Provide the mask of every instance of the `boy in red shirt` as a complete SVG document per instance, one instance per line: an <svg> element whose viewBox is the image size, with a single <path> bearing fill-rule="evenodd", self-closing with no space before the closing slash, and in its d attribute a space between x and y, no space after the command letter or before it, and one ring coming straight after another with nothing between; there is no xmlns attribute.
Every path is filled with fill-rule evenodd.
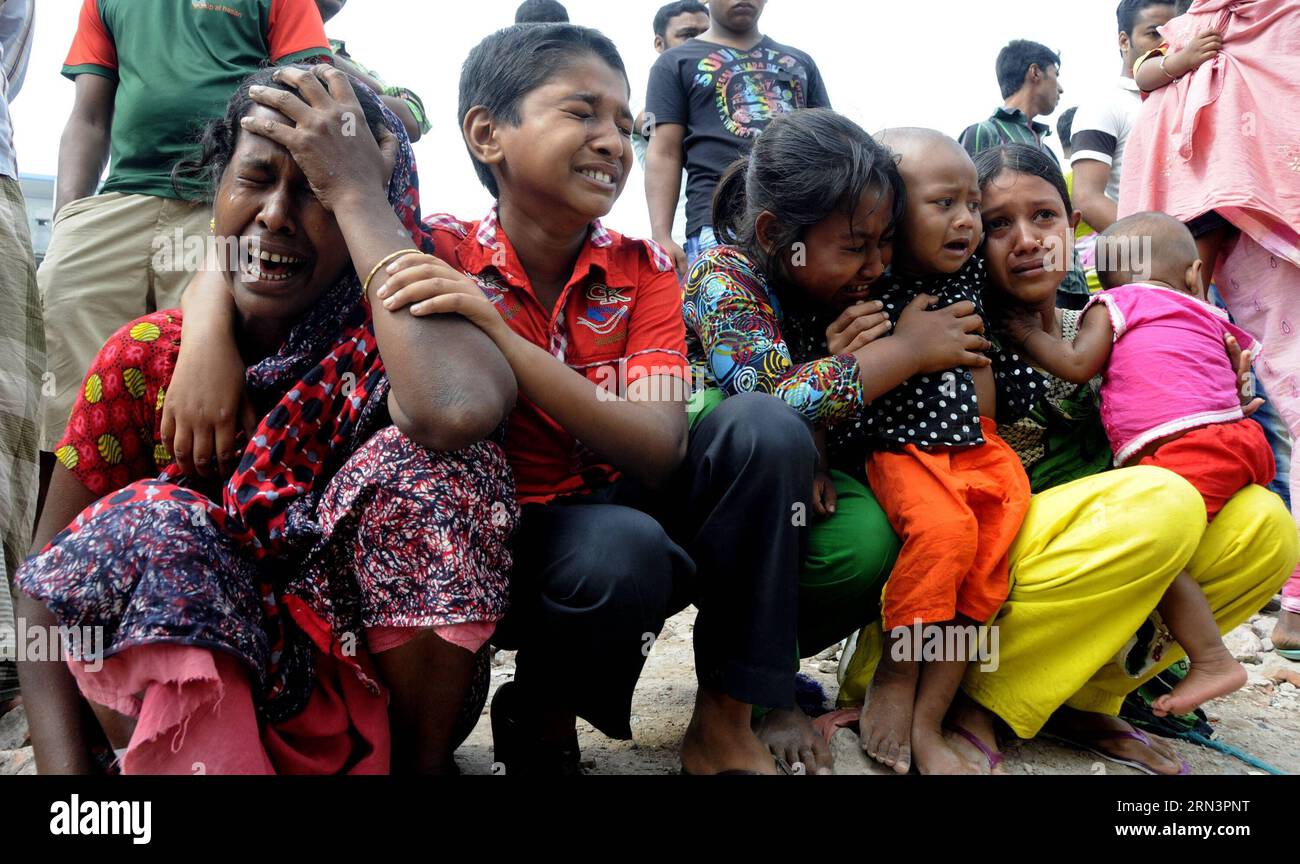
<svg viewBox="0 0 1300 864"><path fill-rule="evenodd" d="M409 305L416 315L456 313L477 324L505 355L518 381L519 403L507 423L505 446L523 507L515 548L510 610L493 643L518 650L516 680L499 688L492 707L495 758L510 773L577 773L576 715L613 738L630 738L629 713L638 676L665 618L694 601L701 609L694 633L699 687L696 710L682 750L683 769L702 774L733 770L774 773L773 757L750 729L751 706L793 707L797 575L807 530L790 516L794 504L808 500L817 455L806 423L771 395L745 394L726 400L688 435L684 406L690 390L680 292L672 261L656 244L622 237L599 224L622 190L632 159L628 80L615 46L595 31L569 25L532 25L501 30L473 49L462 71L459 111L465 140L480 178L498 203L483 221L468 224L443 215L427 219L435 256L410 255L393 262L377 295L390 310Z"/></svg>

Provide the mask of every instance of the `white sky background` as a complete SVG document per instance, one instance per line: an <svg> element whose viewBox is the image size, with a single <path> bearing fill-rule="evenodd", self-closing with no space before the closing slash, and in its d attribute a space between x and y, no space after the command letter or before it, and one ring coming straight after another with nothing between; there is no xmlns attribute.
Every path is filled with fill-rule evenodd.
<svg viewBox="0 0 1300 864"><path fill-rule="evenodd" d="M967 125L988 116L1001 101L994 71L996 53L1011 38L1029 38L1061 52L1063 96L1058 110L1078 104L1085 94L1110 87L1120 71L1113 0L770 0L760 22L763 33L812 55L820 68L835 108L870 130L899 125L932 126L954 136ZM409 87L421 95L434 128L415 145L424 213L446 211L468 219L479 219L491 202L469 164L456 121L457 82L463 57L487 32L512 23L516 0L353 0L325 27L329 36L345 40L350 54L392 83ZM20 172L55 175L59 140L73 101L74 84L58 74L74 33L80 0L38 0L33 50L24 85L11 107ZM601 29L619 48L631 78L633 111L643 104L647 73L654 60L652 18L663 0L564 0L573 22ZM640 237L650 234L641 170L636 165L607 223L618 231Z"/></svg>

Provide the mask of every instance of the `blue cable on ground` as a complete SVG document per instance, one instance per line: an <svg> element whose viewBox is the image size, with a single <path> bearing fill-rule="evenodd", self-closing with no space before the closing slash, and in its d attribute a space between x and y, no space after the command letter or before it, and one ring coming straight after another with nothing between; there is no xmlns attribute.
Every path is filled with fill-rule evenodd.
<svg viewBox="0 0 1300 864"><path fill-rule="evenodd" d="M1178 737L1236 758L1246 764L1264 771L1270 774L1286 776L1285 772L1234 747L1209 738L1193 731L1178 733Z"/></svg>

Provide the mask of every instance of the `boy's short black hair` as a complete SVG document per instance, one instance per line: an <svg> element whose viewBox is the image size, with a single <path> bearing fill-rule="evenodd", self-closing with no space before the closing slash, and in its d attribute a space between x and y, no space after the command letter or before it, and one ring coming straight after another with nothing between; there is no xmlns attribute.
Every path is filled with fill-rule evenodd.
<svg viewBox="0 0 1300 864"><path fill-rule="evenodd" d="M534 23L568 23L570 19L566 9L558 0L525 0L517 9L515 17L515 24Z"/></svg>
<svg viewBox="0 0 1300 864"><path fill-rule="evenodd" d="M703 14L708 15L708 7L697 0L677 0L677 2L668 3L659 9L654 18L653 27L655 35L666 38L668 23L674 18L683 14Z"/></svg>
<svg viewBox="0 0 1300 864"><path fill-rule="evenodd" d="M1195 0L1178 0L1175 8L1177 15L1181 15L1186 14Z"/></svg>
<svg viewBox="0 0 1300 864"><path fill-rule="evenodd" d="M1073 120L1077 111L1077 105L1063 112L1059 117L1056 126L1059 140L1063 148L1068 148L1072 146L1072 126Z"/></svg>
<svg viewBox="0 0 1300 864"><path fill-rule="evenodd" d="M1175 0L1121 0L1117 8L1117 13L1118 32L1127 34L1131 36L1139 13L1150 6L1164 5L1175 6Z"/></svg>
<svg viewBox="0 0 1300 864"><path fill-rule="evenodd" d="M1051 65L1060 66L1060 56L1042 44L1027 40L1015 40L1007 44L999 53L996 62L997 76L1002 96L1005 99L1017 92L1023 85L1030 66L1035 64L1045 71Z"/></svg>
<svg viewBox="0 0 1300 864"><path fill-rule="evenodd" d="M594 56L604 61L627 81L628 77L621 57L613 42L596 30L571 24L525 24L505 28L488 36L472 49L462 68L459 85L458 120L462 126L470 108L483 105L495 120L514 125L519 122L519 105L528 94L541 86L579 57ZM480 180L494 197L499 197L499 190L488 166L474 159L474 166Z"/></svg>

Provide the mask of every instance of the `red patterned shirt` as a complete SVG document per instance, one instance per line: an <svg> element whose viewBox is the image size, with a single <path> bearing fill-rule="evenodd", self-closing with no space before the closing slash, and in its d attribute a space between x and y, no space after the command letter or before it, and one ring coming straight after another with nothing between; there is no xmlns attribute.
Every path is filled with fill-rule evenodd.
<svg viewBox="0 0 1300 864"><path fill-rule="evenodd" d="M159 311L127 323L110 337L93 361L55 454L61 464L93 493L102 496L137 480L159 474L174 459L161 442L160 428L165 390L172 378L179 353L182 317L179 309Z"/></svg>
<svg viewBox="0 0 1300 864"><path fill-rule="evenodd" d="M498 223L495 207L481 222L466 223L441 213L424 220L432 236L434 254L473 277L512 329L599 385L623 395L628 384L648 375L665 375L689 381L690 373L685 354L685 331L681 308L681 291L670 259L655 243L623 237L595 222L559 299L549 312L538 299L510 241ZM619 474L521 394L507 425L505 450L515 475L520 503L544 502L563 494L586 492L615 480Z"/></svg>

